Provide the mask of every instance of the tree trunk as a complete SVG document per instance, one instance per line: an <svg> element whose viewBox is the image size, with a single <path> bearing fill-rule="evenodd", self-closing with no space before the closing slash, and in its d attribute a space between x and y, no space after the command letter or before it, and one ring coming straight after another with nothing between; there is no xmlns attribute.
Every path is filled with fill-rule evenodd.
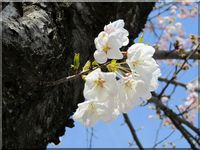
<svg viewBox="0 0 200 150"><path fill-rule="evenodd" d="M3 65L3 90L3 148L46 148L47 144L51 142L59 144L59 137L65 133L65 127L73 127L73 121L70 117L76 109L78 103L84 101L82 93L84 84L81 78L74 81L52 87L46 87L40 83L56 80L74 73L70 66L73 62L74 53L80 53L81 63L81 67L88 59L92 59L95 48L94 39L103 28L105 24L120 18L124 20L126 24L125 28L129 30L131 40L135 39L142 30L145 24L148 15L152 9L155 3L3 3L1 15L2 15L3 55L2 61Z"/></svg>

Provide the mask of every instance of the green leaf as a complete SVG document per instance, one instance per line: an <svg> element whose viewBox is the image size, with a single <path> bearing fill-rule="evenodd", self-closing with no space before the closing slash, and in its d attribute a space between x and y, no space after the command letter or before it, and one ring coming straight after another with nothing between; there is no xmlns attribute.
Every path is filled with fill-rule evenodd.
<svg viewBox="0 0 200 150"><path fill-rule="evenodd" d="M117 62L117 60L112 60L111 63L106 66L108 70L108 71L112 72L116 72L118 70L119 66Z"/></svg>
<svg viewBox="0 0 200 150"><path fill-rule="evenodd" d="M143 43L144 38L144 34L143 32L138 41L138 43Z"/></svg>
<svg viewBox="0 0 200 150"><path fill-rule="evenodd" d="M80 54L79 53L75 53L74 58L74 64L70 66L72 67L70 68L74 68L74 70L78 70L78 69L80 65Z"/></svg>
<svg viewBox="0 0 200 150"><path fill-rule="evenodd" d="M98 63L96 61L95 59L92 63L93 68L94 66L98 66Z"/></svg>
<svg viewBox="0 0 200 150"><path fill-rule="evenodd" d="M84 71L90 70L89 69L91 65L91 62L88 60L84 66L83 68L83 72Z"/></svg>
<svg viewBox="0 0 200 150"><path fill-rule="evenodd" d="M72 65L69 67L74 68L74 65L70 64Z"/></svg>

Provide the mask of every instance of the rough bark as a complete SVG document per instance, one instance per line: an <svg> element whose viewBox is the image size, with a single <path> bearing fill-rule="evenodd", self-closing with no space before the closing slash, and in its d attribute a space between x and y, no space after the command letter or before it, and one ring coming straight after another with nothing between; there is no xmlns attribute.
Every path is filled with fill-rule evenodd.
<svg viewBox="0 0 200 150"><path fill-rule="evenodd" d="M131 39L136 38L143 28L147 17L155 3L4 3L2 6L3 10L1 13L2 17L3 47L3 110L3 148L46 148L47 144L51 142L59 144L59 137L65 133L65 127L73 127L73 120L69 118L75 110L78 103L83 101L82 91L83 89L83 81L80 79L53 87L43 87L40 83L46 81L53 81L66 76L73 74L73 70L70 69L70 65L73 61L73 56L75 52L79 52L81 56L81 66L85 63L87 59L91 59L95 49L93 41L99 32L103 29L104 25L119 18L125 19L126 27L129 30Z"/></svg>

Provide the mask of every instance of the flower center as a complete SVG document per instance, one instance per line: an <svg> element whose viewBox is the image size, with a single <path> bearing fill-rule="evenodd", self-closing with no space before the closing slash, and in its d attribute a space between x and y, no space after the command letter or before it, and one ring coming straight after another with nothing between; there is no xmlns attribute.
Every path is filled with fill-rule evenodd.
<svg viewBox="0 0 200 150"><path fill-rule="evenodd" d="M105 44L104 46L103 44L102 50L107 53L110 49L111 48L107 45L109 44Z"/></svg>
<svg viewBox="0 0 200 150"><path fill-rule="evenodd" d="M101 78L97 78L99 79L95 80L95 83L97 87L99 87L103 88L104 86L105 80Z"/></svg>
<svg viewBox="0 0 200 150"><path fill-rule="evenodd" d="M132 89L133 83L135 81L131 80L127 80L129 81L125 81L125 88L130 89Z"/></svg>
<svg viewBox="0 0 200 150"><path fill-rule="evenodd" d="M96 110L96 105L94 103L90 103L88 107L88 110L91 112L95 112Z"/></svg>
<svg viewBox="0 0 200 150"><path fill-rule="evenodd" d="M142 64L142 61L140 60L136 60L132 62L132 63L134 67L138 66Z"/></svg>
<svg viewBox="0 0 200 150"><path fill-rule="evenodd" d="M102 33L100 37L105 38L107 37L107 35L104 31L104 33Z"/></svg>

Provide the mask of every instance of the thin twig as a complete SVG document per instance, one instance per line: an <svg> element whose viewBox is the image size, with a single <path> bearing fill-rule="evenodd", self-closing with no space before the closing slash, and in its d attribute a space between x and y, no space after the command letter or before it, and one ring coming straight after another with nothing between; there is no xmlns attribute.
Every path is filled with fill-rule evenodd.
<svg viewBox="0 0 200 150"><path fill-rule="evenodd" d="M182 64L179 69L175 71L172 77L167 83L160 93L158 97L160 98L158 99L160 99L165 91L173 80L175 80L179 72L183 69L184 65L185 65L190 57L194 54L195 54L195 53L198 49L200 45L198 45L196 49L190 52L188 56L187 56Z"/></svg>
<svg viewBox="0 0 200 150"><path fill-rule="evenodd" d="M180 86L186 89L187 89L187 85L181 82L174 80L170 82L172 83L171 84L178 86ZM169 80L165 78L161 77L159 77L158 80L161 81L165 82L169 82Z"/></svg>
<svg viewBox="0 0 200 150"><path fill-rule="evenodd" d="M172 6L170 6L165 9L161 11L157 14L156 15L151 17L147 19L147 21L151 21L153 19L158 17L156 16L159 16L169 10Z"/></svg>
<svg viewBox="0 0 200 150"><path fill-rule="evenodd" d="M158 107L164 112L168 112L167 114L174 117L177 121L184 124L190 128L200 136L200 129L199 129L194 126L189 122L186 120L179 117L178 116L176 113L166 106L160 101L158 99L158 95L157 95L154 93L152 93L153 97L149 100L148 101L149 103L153 103Z"/></svg>
<svg viewBox="0 0 200 150"><path fill-rule="evenodd" d="M47 87L55 86L66 82L71 81L80 77L83 75L87 74L92 71L98 68L104 67L108 64L110 63L108 61L107 63L99 65L100 66L90 68L89 70L79 72L79 73L69 76L59 79L55 81L47 82L43 82L42 85L45 85Z"/></svg>
<svg viewBox="0 0 200 150"><path fill-rule="evenodd" d="M154 96L154 97L149 100L149 102L153 103L162 110L167 117L170 118L170 119L174 125L175 125L177 129L179 129L181 133L182 133L185 138L188 138L188 136L193 138L199 145L200 143L200 142L187 131L181 124L183 124L187 126L200 136L200 130L192 125L191 123L186 120L181 118L169 108L164 105L161 101L159 101L157 96L155 96L155 94L156 93L152 93ZM191 143L190 139L187 139L190 144L191 144L190 141ZM188 135L187 137L185 136ZM192 144L191 147L193 146Z"/></svg>
<svg viewBox="0 0 200 150"><path fill-rule="evenodd" d="M163 139L158 142L154 144L153 148L154 148L169 138L175 131L174 129L170 134Z"/></svg>
<svg viewBox="0 0 200 150"><path fill-rule="evenodd" d="M177 129L179 129L179 130L182 134L186 140L187 140L190 145L192 149L196 149L196 147L192 140L190 139L193 138L196 142L196 138L195 138L181 125L174 117L170 117L170 119ZM167 113L165 112L164 112L165 114Z"/></svg>
<svg viewBox="0 0 200 150"><path fill-rule="evenodd" d="M92 146L92 142L94 133L93 134L94 130L95 129L91 128L91 132L90 139L89 147L91 150Z"/></svg>
<svg viewBox="0 0 200 150"><path fill-rule="evenodd" d="M196 148L196 147L192 140L191 139L191 138L195 140L198 144L198 140L187 131L181 124L183 123L182 121L183 119L177 116L172 110L168 108L159 101L156 98L156 100L154 99L153 101L156 106L160 108L169 119L170 117L170 119L176 128L181 132L184 137L188 142L190 144L191 148Z"/></svg>
<svg viewBox="0 0 200 150"><path fill-rule="evenodd" d="M135 130L127 114L123 113L123 116L126 123L129 128L130 131L133 137L133 138L137 145L140 150L144 150L144 149L141 143L138 138Z"/></svg>
<svg viewBox="0 0 200 150"><path fill-rule="evenodd" d="M161 121L159 126L156 132L156 135L154 143L155 143L153 147L154 149L156 144L156 143L158 139L161 127L162 127L163 121Z"/></svg>

